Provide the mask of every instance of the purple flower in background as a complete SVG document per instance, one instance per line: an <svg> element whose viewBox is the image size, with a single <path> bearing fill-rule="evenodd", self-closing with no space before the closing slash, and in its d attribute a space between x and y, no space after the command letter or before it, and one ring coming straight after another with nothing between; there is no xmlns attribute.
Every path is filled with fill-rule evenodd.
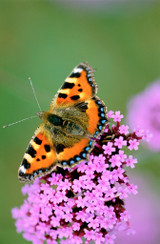
<svg viewBox="0 0 160 244"><path fill-rule="evenodd" d="M153 187L153 179L150 178L152 177L145 177L141 175L133 174L135 175L131 175L131 179L135 180L136 178L136 183L138 183L139 192L137 196L136 197L132 196L126 199L125 203L128 210L131 214L130 224L134 230L133 235L128 235L123 231L118 232L117 234L117 238L115 242L117 244L159 244L160 242L160 236L159 227L160 219L159 202L159 198L150 186L151 184Z"/></svg>
<svg viewBox="0 0 160 244"><path fill-rule="evenodd" d="M156 81L150 85L142 92L137 95L130 100L128 108L128 120L129 124L132 129L136 129L136 135L140 135L142 131L138 129L140 128L146 131L148 131L148 135L146 135L146 140L148 143L149 148L154 151L159 151L160 149L160 81Z"/></svg>
<svg viewBox="0 0 160 244"><path fill-rule="evenodd" d="M12 209L12 215L16 220L16 224L17 232L23 232L23 237L35 244L40 244L45 243L50 244L54 244L58 241L62 244L79 244L83 243L82 236L86 243L93 241L97 244L105 243L106 244L111 244L115 242L116 234L120 229L129 229L129 215L125 207L124 199L131 194L135 195L137 192L137 187L130 182L124 167L133 168L138 160L131 155L125 154L124 149L129 148L129 153L133 150L137 150L139 142L145 134L141 132L139 137L135 132L128 134L128 126L120 125L120 122L123 117L118 110L117 112L109 111L107 117L115 122L112 126L108 124L102 135L97 139L94 147L90 155L88 162L84 161L72 169L63 169L57 167L57 171L50 174L42 178L35 180L32 185L25 184L22 189L22 193L28 196L21 207Z"/></svg>

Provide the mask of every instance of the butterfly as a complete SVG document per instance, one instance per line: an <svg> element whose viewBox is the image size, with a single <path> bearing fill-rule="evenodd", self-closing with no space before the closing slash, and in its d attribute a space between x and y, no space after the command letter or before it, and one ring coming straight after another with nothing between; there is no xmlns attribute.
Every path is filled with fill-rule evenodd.
<svg viewBox="0 0 160 244"><path fill-rule="evenodd" d="M41 120L43 121L36 130L27 148L18 172L18 177L20 181L33 181L36 177L43 176L50 173L56 169L56 167L73 167L80 162L88 159L89 154L93 148L96 139L104 130L107 122L106 107L103 101L96 96L97 90L97 86L94 79L94 69L86 62L80 64L74 68L70 75L68 76L56 95L53 99L50 105L50 109L47 111L42 111L37 113Z"/></svg>

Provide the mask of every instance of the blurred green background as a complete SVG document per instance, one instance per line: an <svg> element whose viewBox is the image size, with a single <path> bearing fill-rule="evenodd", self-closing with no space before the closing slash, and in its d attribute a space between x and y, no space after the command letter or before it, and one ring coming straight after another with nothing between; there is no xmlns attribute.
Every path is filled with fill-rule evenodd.
<svg viewBox="0 0 160 244"><path fill-rule="evenodd" d="M17 175L17 171L28 143L34 131L40 122L39 117L2 130L2 126L35 114L38 109L28 79L29 75L32 78L42 110L47 110L51 100L63 82L66 77L76 65L83 61L88 61L90 65L96 68L95 77L99 87L98 95L106 104L109 110L121 110L122 113L126 114L126 106L128 101L131 96L144 89L146 85L160 77L160 3L151 2L145 3L134 2L100 6L87 6L82 4L78 6L73 6L66 1L65 4L52 1L0 1L0 98L1 124L0 133L1 137L0 154L0 209L1 213L0 218L0 244L9 244L14 243L18 244L29 243L17 234L11 215L11 208L22 205L23 199L20 191L22 184L18 182ZM157 153L143 160L143 155L139 155L141 161L134 171L139 173L148 177L148 182L157 196L160 191L159 187L160 181L160 157ZM160 238L159 240L155 244L160 243Z"/></svg>

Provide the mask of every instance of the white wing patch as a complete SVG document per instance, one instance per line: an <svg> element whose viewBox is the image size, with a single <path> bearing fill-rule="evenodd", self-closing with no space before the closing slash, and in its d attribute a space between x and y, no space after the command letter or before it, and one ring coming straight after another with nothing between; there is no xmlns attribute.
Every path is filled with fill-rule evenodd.
<svg viewBox="0 0 160 244"><path fill-rule="evenodd" d="M20 171L25 174L26 172L26 170L22 164L19 169L19 171Z"/></svg>

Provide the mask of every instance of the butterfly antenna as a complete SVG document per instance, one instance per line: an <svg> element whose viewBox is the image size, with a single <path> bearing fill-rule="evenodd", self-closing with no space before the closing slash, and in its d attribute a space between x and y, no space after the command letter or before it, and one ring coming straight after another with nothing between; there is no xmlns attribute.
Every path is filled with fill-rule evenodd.
<svg viewBox="0 0 160 244"><path fill-rule="evenodd" d="M38 116L36 115L26 118L23 119L12 123L7 125L4 125L3 128L7 128L8 127L16 124L24 121L29 119L36 118Z"/></svg>
<svg viewBox="0 0 160 244"><path fill-rule="evenodd" d="M40 111L42 111L40 105L38 101L34 87L32 81L31 77L27 78L29 79L32 90L36 101Z"/></svg>

